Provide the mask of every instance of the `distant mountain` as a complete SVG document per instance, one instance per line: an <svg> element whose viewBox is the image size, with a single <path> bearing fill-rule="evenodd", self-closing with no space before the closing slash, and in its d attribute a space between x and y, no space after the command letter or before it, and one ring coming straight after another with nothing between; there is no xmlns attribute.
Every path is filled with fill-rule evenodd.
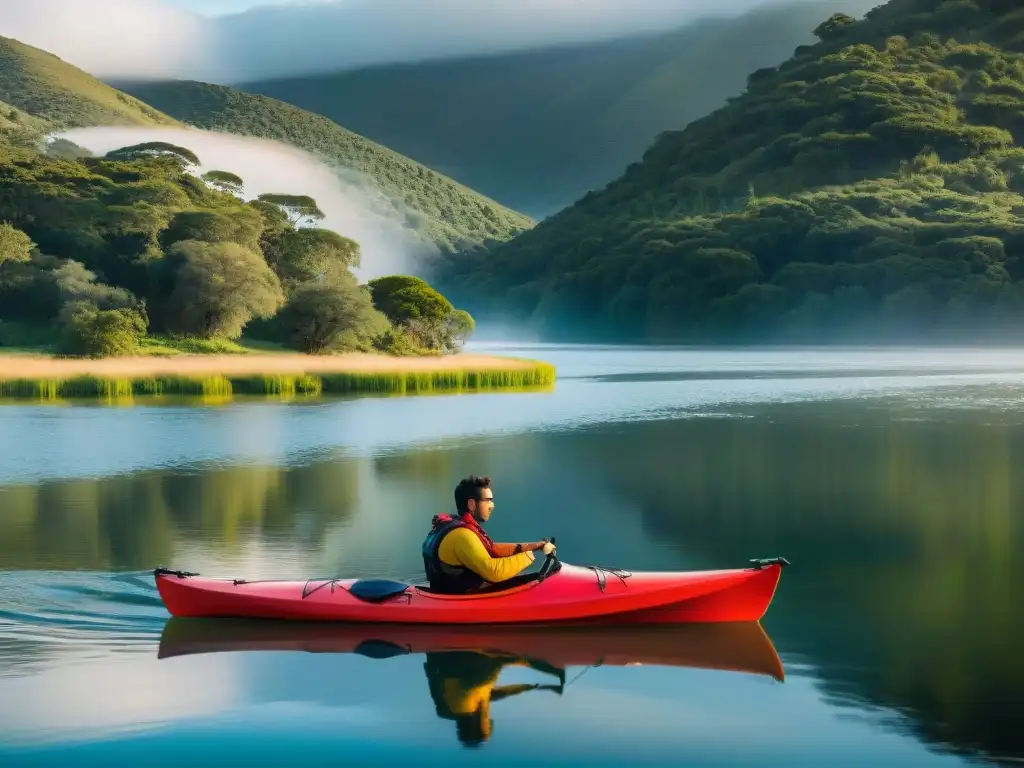
<svg viewBox="0 0 1024 768"><path fill-rule="evenodd" d="M181 126L177 121L129 95L118 91L50 53L9 38L0 37L0 100L28 115L44 120L52 129L104 125L156 125Z"/></svg>
<svg viewBox="0 0 1024 768"><path fill-rule="evenodd" d="M620 177L505 245L454 257L431 279L483 324L492 321L535 330L548 339L671 341L1003 339L1021 342L1024 330L1024 8L1015 0L892 0L858 20L843 14L820 19L814 27L819 43L799 48L787 62L750 73L744 93L707 116L661 136Z"/></svg>
<svg viewBox="0 0 1024 768"><path fill-rule="evenodd" d="M743 90L748 72L783 62L798 45L813 42L812 28L835 10L861 14L878 0L799 0L762 8L733 19L708 19L661 34L636 36L607 42L559 46L506 54L371 67L349 71L236 84L240 90L270 96L326 116L352 130L446 174L512 208L540 219L613 179L663 131L675 129L715 109Z"/></svg>
<svg viewBox="0 0 1024 768"><path fill-rule="evenodd" d="M423 230L435 244L446 250L477 246L494 241L505 241L533 225L533 221L412 160L364 138L321 116L267 97L244 93L228 87L191 81L118 83L119 87L187 124L206 129L280 141L309 151L337 166L366 174L394 205L397 218L405 217L410 229Z"/></svg>

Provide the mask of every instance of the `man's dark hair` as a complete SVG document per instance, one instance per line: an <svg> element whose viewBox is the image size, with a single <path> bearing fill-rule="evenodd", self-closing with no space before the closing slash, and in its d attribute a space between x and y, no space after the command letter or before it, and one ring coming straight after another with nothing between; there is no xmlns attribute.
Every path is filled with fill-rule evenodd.
<svg viewBox="0 0 1024 768"><path fill-rule="evenodd" d="M477 748L482 746L484 742L488 741L488 736L484 731L480 715L476 713L465 715L460 715L455 718L456 726L456 734L459 741L463 746L471 748Z"/></svg>
<svg viewBox="0 0 1024 768"><path fill-rule="evenodd" d="M491 477L479 477L472 475L461 480L455 489L454 496L457 510L460 515L468 511L468 501L471 499L479 501L481 497L481 489L490 487L491 481Z"/></svg>

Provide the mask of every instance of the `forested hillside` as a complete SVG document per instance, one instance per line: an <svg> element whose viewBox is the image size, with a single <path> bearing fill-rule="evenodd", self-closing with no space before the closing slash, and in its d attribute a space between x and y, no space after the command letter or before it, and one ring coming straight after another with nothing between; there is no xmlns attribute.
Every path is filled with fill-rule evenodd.
<svg viewBox="0 0 1024 768"><path fill-rule="evenodd" d="M1020 339L1024 309L1024 11L1014 0L892 0L860 20L838 13L816 27L817 44L800 48L783 66L751 72L745 92L711 115L664 134L621 177L508 244L452 258L436 274L442 285L483 320L528 320L548 337L678 341L995 338L997 333Z"/></svg>

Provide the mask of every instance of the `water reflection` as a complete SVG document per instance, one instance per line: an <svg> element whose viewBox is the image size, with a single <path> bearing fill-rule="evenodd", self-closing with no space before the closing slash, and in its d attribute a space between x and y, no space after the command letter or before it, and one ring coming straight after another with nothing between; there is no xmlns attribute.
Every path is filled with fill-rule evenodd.
<svg viewBox="0 0 1024 768"><path fill-rule="evenodd" d="M641 629L614 627L529 628L415 627L172 618L165 626L159 642L158 658L225 652L286 651L294 652L352 654L378 660L411 655L424 655L423 672L437 718L453 722L459 742L470 748L488 741L493 725L490 704L535 690L564 694L569 666L597 667L654 665L740 672L784 680L784 667L770 639L758 623L650 627ZM555 678L557 683L518 683L497 685L502 672L513 667L527 668Z"/></svg>
<svg viewBox="0 0 1024 768"><path fill-rule="evenodd" d="M321 543L332 526L346 523L358 502L360 463L321 462L285 468L275 465L210 466L185 472L147 471L104 478L45 481L37 484L0 485L0 568L15 569L79 568L121 570L141 570L176 557L185 541L214 547L222 553L240 553L255 537L269 542Z"/></svg>
<svg viewBox="0 0 1024 768"><path fill-rule="evenodd" d="M1024 686L1024 658L1018 648L1024 627L1018 596L1024 576L1024 475L1012 470L1024 459L1024 430L1016 414L927 411L892 403L794 404L749 411L751 418L652 423L636 429L600 429L601 438L578 442L574 457L598 468L609 492L633 502L651 538L700 553L699 567L712 567L737 551L784 551L795 564L764 622L783 647L812 661L830 703L852 711L891 710L886 727L901 730L957 754L1024 757L1024 711L1019 703Z"/></svg>
<svg viewBox="0 0 1024 768"><path fill-rule="evenodd" d="M203 464L101 477L0 485L0 569L42 570L36 582L0 572L0 662L15 670L49 670L82 645L71 629L114 626L129 611L113 584L77 570L147 572L157 563L218 575L258 578L348 575L420 578L419 546L432 513L450 508L454 482L469 472L494 475L501 501L490 529L497 539L519 541L557 535L566 560L638 569L730 568L754 557L785 554L793 563L764 623L787 663L787 691L772 700L781 708L805 681L815 687L799 711L757 712L745 727L773 723L797 740L787 759L809 755L811 737L832 732L831 750L851 733L827 730L836 712L870 718L871 749L884 764L918 743L957 755L1024 759L1020 691L1024 690L1024 660L1017 647L1024 632L1018 597L1024 574L1024 475L1014 471L1024 457L1024 423L1009 399L991 409L949 391L941 401L899 398L782 405L735 405L736 418L694 418L479 437L365 456L321 453L300 463ZM577 728L588 733L586 702L548 690L516 692L497 702L472 691L501 690L529 658L562 669L547 643L538 650L487 643L443 652L451 664L430 666L459 695L444 705L468 735L469 714L484 734L481 701L504 713L528 706L521 732ZM389 676L396 690L377 692L387 703L330 691L326 671L310 669L300 684L293 667L225 665L238 689L266 683L271 701L314 700L336 706L397 707L438 717L420 662ZM690 706L678 689L662 691L657 673L632 670L615 682L639 697L662 698L673 713ZM165 616L148 581L138 596L146 620L118 630L137 649ZM337 637L233 635L221 626L221 638L253 650L282 641L296 649L341 642ZM459 682L459 652L472 654L477 684ZM47 674L50 693L65 694L81 679ZM0 692L8 702L39 694L28 681ZM340 671L372 685L381 675L353 665ZM633 744L650 724L634 722L621 743ZM542 685L562 685L559 679L530 666ZM699 699L717 694L717 682L690 692ZM208 710L239 705L227 693ZM374 670L390 664L357 657ZM894 732L904 741L887 741L877 734ZM603 700L621 712L613 693ZM62 642L43 639L56 631Z"/></svg>

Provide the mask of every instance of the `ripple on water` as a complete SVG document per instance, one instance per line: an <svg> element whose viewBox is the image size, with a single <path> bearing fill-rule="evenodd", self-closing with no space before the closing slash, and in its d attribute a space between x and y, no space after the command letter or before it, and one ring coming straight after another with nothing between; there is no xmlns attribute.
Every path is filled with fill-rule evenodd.
<svg viewBox="0 0 1024 768"><path fill-rule="evenodd" d="M0 677L32 674L46 668L107 656L113 652L152 652L167 617L149 572L117 573L45 571L0 571Z"/></svg>

